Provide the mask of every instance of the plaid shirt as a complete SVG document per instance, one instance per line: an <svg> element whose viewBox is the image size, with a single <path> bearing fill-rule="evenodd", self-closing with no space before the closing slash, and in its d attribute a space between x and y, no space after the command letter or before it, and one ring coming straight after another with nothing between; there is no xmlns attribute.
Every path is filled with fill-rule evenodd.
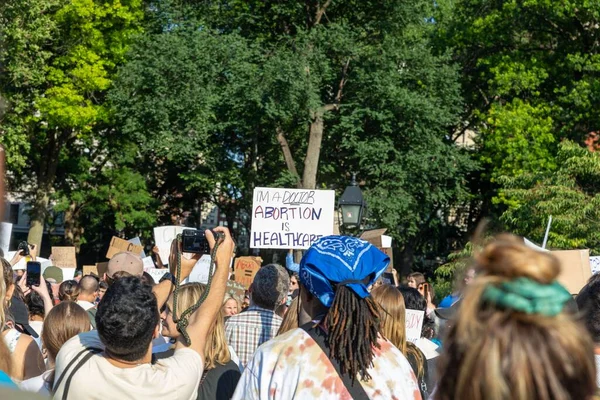
<svg viewBox="0 0 600 400"><path fill-rule="evenodd" d="M225 332L228 343L234 349L238 356L242 365L244 368L258 347L275 336L282 322L282 318L275 314L274 310L269 310L252 305L244 312L233 316L228 319L225 325Z"/></svg>

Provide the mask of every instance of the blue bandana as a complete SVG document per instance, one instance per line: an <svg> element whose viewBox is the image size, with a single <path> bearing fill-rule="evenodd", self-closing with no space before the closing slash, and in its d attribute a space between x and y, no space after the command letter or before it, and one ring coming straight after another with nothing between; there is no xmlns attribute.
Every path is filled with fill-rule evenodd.
<svg viewBox="0 0 600 400"><path fill-rule="evenodd" d="M320 239L312 245L301 260L299 271L300 282L327 307L331 307L335 294L334 285L341 283L349 288L362 298L369 296L367 287L373 284L385 270L390 261L389 257L368 242L354 237L336 236L327 236Z"/></svg>

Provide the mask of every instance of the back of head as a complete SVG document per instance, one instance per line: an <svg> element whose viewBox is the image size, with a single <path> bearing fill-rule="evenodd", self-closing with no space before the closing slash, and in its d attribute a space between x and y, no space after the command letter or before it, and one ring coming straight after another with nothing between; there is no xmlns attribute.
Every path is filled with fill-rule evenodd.
<svg viewBox="0 0 600 400"><path fill-rule="evenodd" d="M40 295L36 292L32 290L25 296L24 301L27 307L29 314L29 319L34 316L36 316L44 318L45 314L45 310L44 301ZM50 298L53 304L53 298L51 286L50 284L46 282L47 287Z"/></svg>
<svg viewBox="0 0 600 400"><path fill-rule="evenodd" d="M406 354L406 344L405 309L404 300L401 293L393 286L388 284L384 284L372 290L371 294L373 298L383 311L380 314L380 322L381 332L385 338L389 340L392 344L402 351L403 354Z"/></svg>
<svg viewBox="0 0 600 400"><path fill-rule="evenodd" d="M600 273L592 276L588 282L580 292L576 299L578 307L581 312L582 319L596 346L600 346Z"/></svg>
<svg viewBox="0 0 600 400"><path fill-rule="evenodd" d="M553 256L527 248L520 239L511 235L502 235L485 247L475 259L478 276L466 291L454 325L449 330L444 353L440 360L440 378L434 399L515 400L588 399L596 391L593 343L585 331L564 308L571 297L569 293L555 281L560 271L560 264Z"/></svg>
<svg viewBox="0 0 600 400"><path fill-rule="evenodd" d="M71 338L79 334L90 330L90 322L88 314L81 306L74 302L67 301L59 304L51 309L44 321L42 336L42 340L45 347L51 360L55 360L60 348Z"/></svg>
<svg viewBox="0 0 600 400"><path fill-rule="evenodd" d="M79 287L80 294L86 296L92 296L96 294L99 288L99 280L95 277L90 275L86 275L80 280L78 285Z"/></svg>
<svg viewBox="0 0 600 400"><path fill-rule="evenodd" d="M150 287L142 283L139 277L124 277L115 281L108 289L98 307L96 318L96 323L99 336L105 346L105 350L108 355L117 359L127 361L136 361L142 359L148 350L155 330L159 322L159 315L156 298Z"/></svg>
<svg viewBox="0 0 600 400"><path fill-rule="evenodd" d="M112 278L115 273L119 271L123 271L137 277L141 277L143 273L143 262L140 256L136 254L129 252L121 252L116 254L109 260L106 273L108 277Z"/></svg>
<svg viewBox="0 0 600 400"><path fill-rule="evenodd" d="M208 370L215 368L219 364L223 365L229 362L231 358L225 335L224 320L222 313L218 313L209 335L205 343L204 353L205 359L205 368ZM177 310L178 317L186 310L195 305L207 289L206 285L199 283L189 283L181 286L178 293Z"/></svg>
<svg viewBox="0 0 600 400"><path fill-rule="evenodd" d="M276 264L269 264L259 269L254 278L252 285L252 302L259 307L271 310L275 310L277 306L281 304L284 299L287 295L289 286L289 276L285 269L281 266Z"/></svg>
<svg viewBox="0 0 600 400"><path fill-rule="evenodd" d="M59 297L60 301L76 301L79 295L80 291L77 281L73 280L69 280L62 282L59 288Z"/></svg>
<svg viewBox="0 0 600 400"><path fill-rule="evenodd" d="M402 296L405 304L405 309L409 309L416 310L426 311L427 306L427 302L424 297L417 289L405 286L398 287L398 289Z"/></svg>

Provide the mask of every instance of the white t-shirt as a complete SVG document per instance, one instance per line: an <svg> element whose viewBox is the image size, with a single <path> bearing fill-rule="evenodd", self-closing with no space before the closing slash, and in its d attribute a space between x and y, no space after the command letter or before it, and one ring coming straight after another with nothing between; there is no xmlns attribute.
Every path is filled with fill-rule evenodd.
<svg viewBox="0 0 600 400"><path fill-rule="evenodd" d="M77 300L76 303L80 306L86 311L87 311L90 309L95 307L95 305L94 304L84 300Z"/></svg>
<svg viewBox="0 0 600 400"><path fill-rule="evenodd" d="M324 400L351 400L351 396L330 361L320 347L304 330L299 328L276 337L260 346L244 370L232 399L237 400L319 399ZM409 363L399 350L386 340L379 338L381 348L374 351L373 367L368 370L372 378L368 381L359 381L368 397L373 400L395 399L400 400L422 400L416 378Z"/></svg>
<svg viewBox="0 0 600 400"><path fill-rule="evenodd" d="M50 396L50 391L46 380L52 372L52 370L47 370L43 374L36 377L31 378L24 381L19 385L21 390L35 393L46 396Z"/></svg>
<svg viewBox="0 0 600 400"><path fill-rule="evenodd" d="M173 356L159 361L155 364L144 363L132 368L119 368L110 363L101 353L93 356L76 372L71 382L68 393L68 399L93 399L104 400L111 399L178 400L195 400L197 396L197 390L203 371L203 361L198 353L188 348L176 350ZM55 384L62 375L65 368L83 349L91 347L105 349L96 331L90 331L76 336L65 343L58 354L56 362ZM66 376L60 386L56 388L55 398L62 399L66 381L77 361L69 369ZM79 359L83 358L82 354Z"/></svg>

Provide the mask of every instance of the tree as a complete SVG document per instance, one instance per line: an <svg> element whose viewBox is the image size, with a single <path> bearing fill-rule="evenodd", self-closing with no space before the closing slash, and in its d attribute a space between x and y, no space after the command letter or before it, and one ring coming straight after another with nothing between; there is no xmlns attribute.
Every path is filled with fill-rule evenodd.
<svg viewBox="0 0 600 400"><path fill-rule="evenodd" d="M548 241L548 247L555 249L589 248L595 254L600 253L600 154L586 149L570 141L564 141L560 143L556 161L558 168L554 171L542 173L529 173L516 177L502 177L503 188L499 195L509 205L508 209L500 217L510 231L534 240L543 238L547 220L551 214L553 220Z"/></svg>
<svg viewBox="0 0 600 400"><path fill-rule="evenodd" d="M100 154L95 147L104 143L101 137L115 134L110 128L111 111L104 105L104 96L132 38L140 31L140 21L143 16L141 0L77 1L56 0L26 1L6 0L0 6L0 90L10 107L0 129L3 133L1 141L7 148L7 160L13 189L19 187L32 191L31 227L28 240L40 245L51 199L55 192L58 176L66 177L63 186L69 183L69 167L91 149L94 154Z"/></svg>

